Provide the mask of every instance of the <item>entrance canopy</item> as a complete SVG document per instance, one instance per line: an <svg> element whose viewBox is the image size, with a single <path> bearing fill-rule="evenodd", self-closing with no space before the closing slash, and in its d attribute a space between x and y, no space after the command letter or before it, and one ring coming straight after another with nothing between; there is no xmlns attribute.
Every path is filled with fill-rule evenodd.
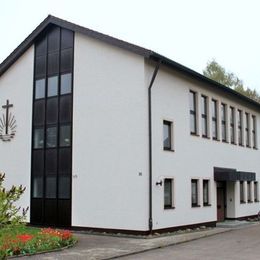
<svg viewBox="0 0 260 260"><path fill-rule="evenodd" d="M256 174L252 172L237 171L236 169L214 167L214 180L217 181L255 181L256 179Z"/></svg>

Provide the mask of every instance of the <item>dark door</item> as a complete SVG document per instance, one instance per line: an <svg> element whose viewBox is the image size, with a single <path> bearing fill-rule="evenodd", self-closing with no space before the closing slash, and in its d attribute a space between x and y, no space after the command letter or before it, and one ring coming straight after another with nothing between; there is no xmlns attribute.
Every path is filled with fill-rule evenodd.
<svg viewBox="0 0 260 260"><path fill-rule="evenodd" d="M225 189L224 185L221 187L217 187L217 221L224 221L225 217Z"/></svg>
<svg viewBox="0 0 260 260"><path fill-rule="evenodd" d="M71 189L72 167L72 118L73 68L73 48L74 36L73 32L67 30L59 27L50 27L48 31L38 39L35 44L34 86L33 109L32 142L32 161L31 184L31 223L48 226L71 226Z"/></svg>

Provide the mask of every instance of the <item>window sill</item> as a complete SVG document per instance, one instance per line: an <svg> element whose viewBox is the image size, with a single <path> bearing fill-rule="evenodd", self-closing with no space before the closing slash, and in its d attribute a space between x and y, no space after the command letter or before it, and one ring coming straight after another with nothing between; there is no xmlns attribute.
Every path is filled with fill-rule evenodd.
<svg viewBox="0 0 260 260"><path fill-rule="evenodd" d="M204 207L209 207L213 205L210 204L203 204Z"/></svg>
<svg viewBox="0 0 260 260"><path fill-rule="evenodd" d="M240 201L240 204L246 204L246 202L244 201Z"/></svg>
<svg viewBox="0 0 260 260"><path fill-rule="evenodd" d="M202 137L206 139L210 139L210 137L205 135L202 135Z"/></svg>
<svg viewBox="0 0 260 260"><path fill-rule="evenodd" d="M244 147L244 145L243 144L239 144L240 147Z"/></svg>
<svg viewBox="0 0 260 260"><path fill-rule="evenodd" d="M200 135L196 133L190 132L190 135L199 137Z"/></svg>
<svg viewBox="0 0 260 260"><path fill-rule="evenodd" d="M175 207L173 206L168 206L163 208L165 209L163 210L168 210L175 209Z"/></svg>
<svg viewBox="0 0 260 260"><path fill-rule="evenodd" d="M216 138L212 138L212 140L219 142L220 142L220 140Z"/></svg>
<svg viewBox="0 0 260 260"><path fill-rule="evenodd" d="M258 150L258 148L257 147L253 147L254 150Z"/></svg>
<svg viewBox="0 0 260 260"><path fill-rule="evenodd" d="M163 148L164 151L175 152L175 150L173 149L167 148Z"/></svg>
<svg viewBox="0 0 260 260"><path fill-rule="evenodd" d="M192 208L196 208L200 207L200 205L192 205Z"/></svg>
<svg viewBox="0 0 260 260"><path fill-rule="evenodd" d="M248 203L253 203L253 201L248 201Z"/></svg>
<svg viewBox="0 0 260 260"><path fill-rule="evenodd" d="M253 202L258 203L259 203L259 200L256 200Z"/></svg>
<svg viewBox="0 0 260 260"><path fill-rule="evenodd" d="M231 144L236 146L237 144L233 142L231 142Z"/></svg>
<svg viewBox="0 0 260 260"><path fill-rule="evenodd" d="M253 148L251 146L247 145L246 144L246 148Z"/></svg>
<svg viewBox="0 0 260 260"><path fill-rule="evenodd" d="M222 140L223 143L225 143L229 144L230 143L226 140Z"/></svg>

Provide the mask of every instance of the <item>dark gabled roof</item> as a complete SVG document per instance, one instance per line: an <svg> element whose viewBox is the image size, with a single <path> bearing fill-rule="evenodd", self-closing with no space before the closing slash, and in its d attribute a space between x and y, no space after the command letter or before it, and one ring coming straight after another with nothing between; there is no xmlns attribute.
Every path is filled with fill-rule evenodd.
<svg viewBox="0 0 260 260"><path fill-rule="evenodd" d="M241 94L236 91L206 77L201 74L182 65L170 59L150 50L141 47L98 32L75 24L61 19L50 15L18 46L0 65L0 76L32 45L34 41L48 26L52 25L56 25L88 36L129 51L155 61L159 61L166 66L176 70L189 76L190 77L203 82L207 84L211 87L216 87L221 90L232 95L243 101L252 105L258 109L260 109L260 103L257 102Z"/></svg>

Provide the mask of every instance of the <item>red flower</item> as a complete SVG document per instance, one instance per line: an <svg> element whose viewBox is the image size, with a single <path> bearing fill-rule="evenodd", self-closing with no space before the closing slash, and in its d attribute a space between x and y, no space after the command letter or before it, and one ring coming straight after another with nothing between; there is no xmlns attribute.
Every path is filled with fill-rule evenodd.
<svg viewBox="0 0 260 260"><path fill-rule="evenodd" d="M16 236L20 241L25 243L33 238L33 235L27 234L21 234L23 235L18 235Z"/></svg>

